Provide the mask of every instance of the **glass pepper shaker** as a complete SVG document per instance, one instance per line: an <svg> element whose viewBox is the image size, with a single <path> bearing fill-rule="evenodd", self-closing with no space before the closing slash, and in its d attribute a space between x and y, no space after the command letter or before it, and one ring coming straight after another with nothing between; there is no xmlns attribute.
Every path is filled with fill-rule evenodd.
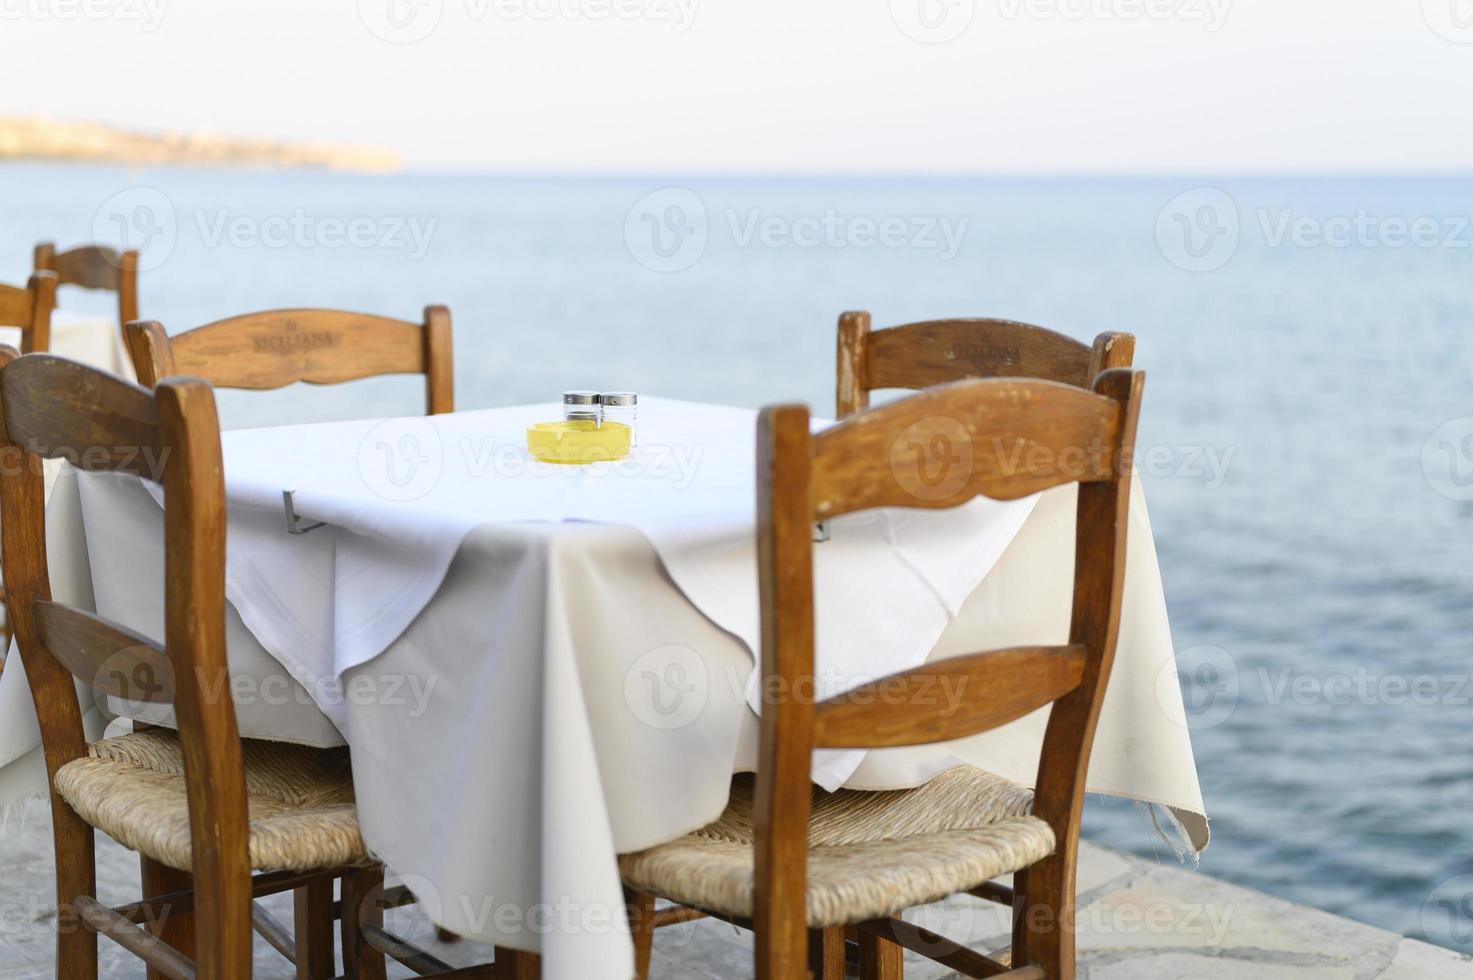
<svg viewBox="0 0 1473 980"><path fill-rule="evenodd" d="M603 392L599 397L603 420L627 425L631 431L631 447L637 445L637 393L628 391L618 391L614 392Z"/></svg>
<svg viewBox="0 0 1473 980"><path fill-rule="evenodd" d="M572 390L563 392L563 412L565 421L586 421L599 425L601 416L598 392L587 390Z"/></svg>

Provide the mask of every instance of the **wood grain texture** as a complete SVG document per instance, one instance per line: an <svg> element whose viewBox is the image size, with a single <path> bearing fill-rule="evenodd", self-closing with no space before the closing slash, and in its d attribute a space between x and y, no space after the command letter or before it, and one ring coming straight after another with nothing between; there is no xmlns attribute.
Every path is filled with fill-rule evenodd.
<svg viewBox="0 0 1473 980"><path fill-rule="evenodd" d="M59 285L71 285L83 288L117 292L119 325L138 319L138 267L139 253L135 250L119 252L111 248L93 245L79 247L59 253L53 243L43 242L36 246L33 253L34 270L51 272L57 275Z"/></svg>
<svg viewBox="0 0 1473 980"><path fill-rule="evenodd" d="M63 458L84 470L123 470L157 481L168 457L161 440L155 398L143 388L77 362L43 353L22 358L6 369L6 381L0 394L10 441L42 458Z"/></svg>
<svg viewBox="0 0 1473 980"><path fill-rule="evenodd" d="M37 271L50 271L56 273L62 285L74 285L91 289L117 290L120 284L122 261L122 254L111 248L93 245L83 246L59 253L53 243L45 242L37 245L33 251L34 267Z"/></svg>
<svg viewBox="0 0 1473 980"><path fill-rule="evenodd" d="M1092 385L1094 379L1103 371L1118 368L1130 368L1133 363L1136 339L1132 334L1121 332L1105 332L1096 336L1091 348L1089 369L1086 376Z"/></svg>
<svg viewBox="0 0 1473 980"><path fill-rule="evenodd" d="M1000 319L967 318L926 321L871 332L866 354L864 384L869 388L915 388L974 377L1013 377L1054 378L1080 386L1088 386L1089 347L1073 339L1043 327Z"/></svg>
<svg viewBox="0 0 1473 980"><path fill-rule="evenodd" d="M171 703L175 688L172 666L160 646L142 635L110 622L90 612L47 600L36 600L33 605L38 637L47 650L76 677L92 687L93 693L110 695L140 703Z"/></svg>
<svg viewBox="0 0 1473 980"><path fill-rule="evenodd" d="M631 936L634 947L635 970L634 974L635 980L647 980L650 965L654 936L656 929L654 896L645 892L625 887L625 898Z"/></svg>
<svg viewBox="0 0 1473 980"><path fill-rule="evenodd" d="M1122 415L1117 401L1058 382L1007 379L962 381L940 386L848 418L814 437L811 484L816 521L875 507L948 508L982 494L997 499L1014 499L1069 482L1107 480Z"/></svg>
<svg viewBox="0 0 1473 980"><path fill-rule="evenodd" d="M194 910L196 897L191 879L183 890L151 896L145 900L116 906L112 909L135 923L141 923L161 917L166 913L178 912L189 913ZM317 869L305 872L288 871L268 872L254 876L251 881L251 895L254 899L293 890L300 885L319 880L331 880L346 874L353 869L343 868ZM186 872L175 872L182 875Z"/></svg>
<svg viewBox="0 0 1473 980"><path fill-rule="evenodd" d="M170 980L195 980L197 973L194 964L144 929L135 925L89 896L81 896L73 902L82 923L92 932L105 935L143 960L151 970Z"/></svg>
<svg viewBox="0 0 1473 980"><path fill-rule="evenodd" d="M425 345L422 325L385 317L314 309L295 309L243 315L194 329L171 339L176 373L211 378L220 387L251 389L275 389L291 383L331 384L390 373L422 373L425 368Z"/></svg>
<svg viewBox="0 0 1473 980"><path fill-rule="evenodd" d="M442 305L430 305L424 309L424 333L423 337L427 394L427 414L446 414L454 411L454 374L451 318L448 308Z"/></svg>
<svg viewBox="0 0 1473 980"><path fill-rule="evenodd" d="M70 667L87 671L120 656L162 674L151 643L96 617L61 607L51 601L47 570L40 456L72 455L84 468L144 472L131 453L153 450L165 492L165 649L171 666L192 843L192 911L202 938L193 967L204 980L233 980L251 975L252 883L248 858L245 784L238 731L228 686L211 683L228 676L224 648L224 492L218 422L209 385L195 379L166 379L154 394L95 369L44 354L16 358L10 350L0 352L0 538L4 541L3 572L53 785L56 768L87 753ZM64 977L96 975L95 936L89 947L67 917L94 906L93 831L53 792L59 903L58 975ZM147 931L103 930L145 958L156 971L168 972L168 959L150 955L164 946Z"/></svg>
<svg viewBox="0 0 1473 980"><path fill-rule="evenodd" d="M119 325L139 319L139 288L138 284L139 254L135 249L123 252L120 258L118 295L119 299Z"/></svg>
<svg viewBox="0 0 1473 980"><path fill-rule="evenodd" d="M33 295L29 288L0 283L0 325L25 327L30 323L33 300Z"/></svg>
<svg viewBox="0 0 1473 980"><path fill-rule="evenodd" d="M836 401L838 418L843 418L869 407L869 385L866 365L867 345L871 335L871 318L868 312L847 312L840 315L837 334Z"/></svg>
<svg viewBox="0 0 1473 980"><path fill-rule="evenodd" d="M809 971L814 980L845 980L846 972L846 945L844 929L840 928L812 929L809 935Z"/></svg>
<svg viewBox="0 0 1473 980"><path fill-rule="evenodd" d="M433 414L454 411L452 329L449 310L442 306L427 306L422 324L351 312L311 309L269 311L229 318L172 338L156 320L127 322L123 336L141 382L152 387L174 376L197 376L218 387L270 389L297 382L330 384L391 373L424 373L427 409ZM372 977L383 973L383 954L361 941L361 932L344 920L344 944L357 957L351 967L345 960L344 970ZM312 962L313 951L328 944L308 937L298 966L309 975L322 971L326 961ZM314 902L315 892L309 888L297 892L298 915L309 915L298 927L321 933L320 920L305 912L302 905Z"/></svg>
<svg viewBox="0 0 1473 980"><path fill-rule="evenodd" d="M862 929L858 936L859 956L859 980L903 980L903 948L876 932Z"/></svg>
<svg viewBox="0 0 1473 980"><path fill-rule="evenodd" d="M188 906L166 900L158 903L149 915L141 917L154 935L184 956L193 959L195 947L194 921L191 895ZM140 855L140 880L145 898L164 896L181 891L192 890L193 882L191 875ZM164 974L151 966L146 972L146 980L163 980ZM135 730L142 726L135 722Z"/></svg>
<svg viewBox="0 0 1473 980"><path fill-rule="evenodd" d="M296 955L296 980L331 980L336 976L334 942L333 883L330 879L298 887L294 893L294 920Z"/></svg>
<svg viewBox="0 0 1473 980"><path fill-rule="evenodd" d="M869 313L848 311L839 318L836 415L842 419L868 407L870 390L889 388L918 390L967 378L1028 377L1088 388L1100 370L1130 366L1136 338L1124 332L1103 332L1088 346L1047 328L1008 320L981 318L959 318L919 322L872 331Z"/></svg>
<svg viewBox="0 0 1473 980"><path fill-rule="evenodd" d="M165 379L157 388L160 441L173 451L164 473L165 507L165 647L174 662L177 686L175 708L184 760L195 886L202 899L195 907L199 933L210 938L197 952L196 964L201 976L210 980L249 976L251 960L251 869L249 860L245 780L234 705L228 691L206 685L208 679L228 676L224 637L225 501L218 419L210 386L196 379Z"/></svg>
<svg viewBox="0 0 1473 980"><path fill-rule="evenodd" d="M175 365L172 348L167 332L158 321L127 321L124 325L124 341L140 384L152 388L162 379L179 373Z"/></svg>
<svg viewBox="0 0 1473 980"><path fill-rule="evenodd" d="M1010 968L986 956L930 930L908 922L898 917L872 921L860 924L860 934L870 933L889 943L914 951L967 977L982 978L1008 975Z"/></svg>
<svg viewBox="0 0 1473 980"><path fill-rule="evenodd" d="M1034 814L1052 825L1057 839L1055 854L1028 869L1025 890L1017 892L1015 908L1023 910L1014 929L1013 962L1016 966L1040 966L1051 980L1073 980L1075 973L1075 914L1077 855L1088 764L1098 719L1115 655L1123 590L1131 474L1131 453L1135 440L1145 375L1139 372L1113 368L1096 378L1094 389L1122 406L1119 439L1121 463L1111 481L1080 485L1076 515L1075 582L1070 642L1088 649L1085 670L1079 686L1055 703L1045 734L1036 784Z"/></svg>
<svg viewBox="0 0 1473 980"><path fill-rule="evenodd" d="M382 865L374 864L345 874L342 879L340 924L343 969L346 980L385 980L386 966L384 955L369 944L363 933L363 925L382 928L384 913L384 873Z"/></svg>
<svg viewBox="0 0 1473 980"><path fill-rule="evenodd" d="M43 475L39 459L26 453L8 436L10 421L4 397L0 397L0 560L18 652L24 667L40 729L51 803L58 914L56 922L57 980L95 980L97 973L97 936L79 922L76 900L95 895L95 833L54 790L55 773L64 765L88 754L80 706L71 673L46 651L39 639L33 606L51 598L46 554ZM0 389L4 388L19 360L14 348L0 346Z"/></svg>
<svg viewBox="0 0 1473 980"><path fill-rule="evenodd" d="M933 662L868 683L816 705L815 746L821 748L875 748L924 744L964 737L1008 723L1054 701L1078 686L1083 673L1086 652L1083 646L1037 646L995 650Z"/></svg>
<svg viewBox="0 0 1473 980"><path fill-rule="evenodd" d="M32 274L24 288L0 284L0 325L21 328L20 353L42 352L49 349L51 317L55 307L58 279L53 272L39 271Z"/></svg>
<svg viewBox="0 0 1473 980"><path fill-rule="evenodd" d="M807 826L811 803L809 777L814 736L813 705L800 697L765 697L761 706L759 758L754 801L754 905L756 980L796 980L806 975L808 935L806 924ZM780 684L765 691L798 690L781 684L813 675L812 536L808 486L811 454L808 410L803 405L768 408L759 415L757 472L758 554L761 631L760 668L764 679L777 679Z"/></svg>
<svg viewBox="0 0 1473 980"><path fill-rule="evenodd" d="M261 902L252 902L252 922L255 932L285 958L295 964L297 960L296 942L292 932L285 925L275 918Z"/></svg>
<svg viewBox="0 0 1473 980"><path fill-rule="evenodd" d="M449 310L442 306L427 306L423 324L368 314L322 309L289 309L247 314L212 323L171 337L156 321L129 322L124 329L125 342L140 381L151 386L171 375L199 376L219 388L269 390L295 383L327 385L391 374L425 374L427 411L434 414L454 411L452 332Z"/></svg>
<svg viewBox="0 0 1473 980"><path fill-rule="evenodd" d="M417 946L389 932L379 925L364 923L361 930L367 943L381 954L390 957L419 976L445 976L451 968L449 964ZM486 971L485 976L494 976L494 972Z"/></svg>
<svg viewBox="0 0 1473 980"><path fill-rule="evenodd" d="M894 920L858 930L860 976L900 980L906 943L985 976L1074 980L1074 878L1081 807L1093 731L1113 656L1124 571L1124 538L1142 374L1109 368L1095 378L1092 391L1061 382L1008 378L956 381L854 416L814 436L805 406L768 407L758 416L757 530L761 636L761 706L754 814L754 961L757 980L795 980L828 975L842 941L806 930L807 831L811 802L811 755L816 747L869 747L920 744L989 730L1052 703L1037 779L1040 790L1034 813L1049 822L1060 843L1056 855L1015 875L1013 969ZM813 521L879 506L953 507L982 494L1008 499L1069 482L1079 482L1073 623L1068 646L1014 648L949 659L903 672L816 705L800 695L814 683ZM902 451L916 443L957 468L955 474L915 469ZM841 333L840 350L864 343L863 319L853 318ZM1127 358L1130 350L1099 342L1089 358ZM1013 462L995 447L1024 449Z"/></svg>
<svg viewBox="0 0 1473 980"><path fill-rule="evenodd" d="M1050 823L1060 843L1056 855L1016 875L1016 923L1012 971L984 965L1000 976L1073 980L1074 877L1081 807L1092 736L1114 652L1124 565L1124 534L1142 374L1114 368L1097 376L1093 392L1056 382L1005 378L956 382L856 415L813 437L802 406L766 408L758 421L758 553L762 630L762 703L754 820L755 962L759 980L801 980L808 972L814 947L804 932L811 754L815 747L915 744L990 729L1052 702L1039 771L1035 814ZM1073 622L1069 646L995 651L928 664L890 679L900 697L887 699L883 682L817 706L797 694L813 684L812 522L829 516L877 506L955 506L980 493L1008 498L1066 482L1080 483ZM918 430L924 438L948 432L974 444L985 438L1046 449L1048 458L1009 472L974 455L953 485L927 485L898 494L893 448ZM859 930L861 976L898 977L902 934L892 930ZM926 675L966 682L958 702L922 696ZM1065 450L1098 444L1098 451L1071 465Z"/></svg>

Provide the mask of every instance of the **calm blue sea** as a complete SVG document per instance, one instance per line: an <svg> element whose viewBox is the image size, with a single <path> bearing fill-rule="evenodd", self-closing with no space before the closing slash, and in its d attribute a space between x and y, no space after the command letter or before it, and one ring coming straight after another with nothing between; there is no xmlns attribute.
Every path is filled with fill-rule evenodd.
<svg viewBox="0 0 1473 980"><path fill-rule="evenodd" d="M1085 339L1106 328L1134 331L1149 380L1142 429L1147 487L1213 834L1201 871L1441 944L1473 948L1468 915L1473 876L1473 537L1473 179L1324 178L994 179L559 178L428 175L394 177L14 166L0 172L0 279L23 280L35 241L128 240L146 246L142 312L176 331L241 311L287 305L349 307L415 318L426 303L447 303L454 313L459 406L470 408L549 399L570 386L615 388L751 406L796 398L832 410L834 319L844 309L870 309L877 325L948 315L991 315L1040 323ZM341 389L225 397L226 423L414 413L422 406L419 384L397 378ZM1088 834L1101 842L1175 861L1132 805L1091 800ZM63 306L106 309L106 300L65 294Z"/></svg>

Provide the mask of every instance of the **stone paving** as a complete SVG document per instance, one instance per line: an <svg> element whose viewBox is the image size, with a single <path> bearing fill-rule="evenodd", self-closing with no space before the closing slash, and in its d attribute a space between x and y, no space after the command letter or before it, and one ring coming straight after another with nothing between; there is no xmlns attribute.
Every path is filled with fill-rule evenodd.
<svg viewBox="0 0 1473 980"><path fill-rule="evenodd" d="M1458 980L1473 980L1473 959L1302 906L1297 906L1175 867L1166 867L1085 843L1081 850L1080 980ZM0 980L39 980L53 976L51 928L54 918L49 816L44 806L30 806L23 820L13 815L0 830ZM654 980L732 980L751 976L750 936L721 923L705 921L665 928L657 937L652 972ZM1007 919L1001 907L966 897L926 907L907 917L987 953L1007 945ZM117 905L137 897L137 857L109 840L99 838L99 890L102 901ZM389 927L458 966L487 961L491 953L474 943L438 944L428 923L411 908L391 911ZM101 940L102 976L143 980L140 963L106 940ZM262 941L257 941L255 976L267 980L292 980L291 966ZM916 956L907 956L907 980L947 980L958 975ZM290 923L290 897L278 894L265 901L277 918ZM390 977L414 976L394 964Z"/></svg>

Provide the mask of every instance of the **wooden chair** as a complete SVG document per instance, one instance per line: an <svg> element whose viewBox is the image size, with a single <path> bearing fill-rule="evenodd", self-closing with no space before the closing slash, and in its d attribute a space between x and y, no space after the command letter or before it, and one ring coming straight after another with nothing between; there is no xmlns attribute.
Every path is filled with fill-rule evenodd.
<svg viewBox="0 0 1473 980"><path fill-rule="evenodd" d="M118 293L119 325L139 318L137 282L139 254L135 249L120 253L111 248L93 245L78 247L59 254L52 242L42 242L35 247L33 255L34 270L54 272L58 277L59 285L74 285L82 288L108 290Z"/></svg>
<svg viewBox="0 0 1473 980"><path fill-rule="evenodd" d="M871 390L893 388L918 390L967 378L1006 377L1030 377L1088 388L1103 369L1131 367L1135 344L1134 335L1121 332L1100 333L1090 347L1046 328L1007 320L987 319L950 319L914 323L872 331L869 312L845 312L838 321L836 416L842 418L868 407Z"/></svg>
<svg viewBox="0 0 1473 980"><path fill-rule="evenodd" d="M51 316L55 306L55 298L58 279L53 272L36 272L29 278L26 288L0 284L0 325L21 328L21 348L24 353L45 351L49 348Z"/></svg>
<svg viewBox="0 0 1473 980"><path fill-rule="evenodd" d="M1086 388L1103 369L1131 367L1136 338L1127 332L1101 332L1090 347L1046 328L1008 320L965 318L920 322L872 331L869 312L842 313L838 322L836 417L841 419L868 408L871 390L894 388L917 390L967 378L1008 377L1035 377ZM653 910L648 896L631 895L633 914L647 923L638 952L640 976L648 967L651 931L702 916L699 911L679 907Z"/></svg>
<svg viewBox="0 0 1473 980"><path fill-rule="evenodd" d="M320 309L289 309L246 314L218 321L172 337L155 321L128 322L123 330L139 381L151 386L172 375L199 376L216 387L259 390L274 389L296 382L331 384L393 373L425 373L428 414L448 413L454 411L452 334L449 310L443 306L426 306L422 324L366 314ZM300 892L296 896L298 935L313 934L316 948L331 948L331 923L322 910L333 905L330 889ZM143 863L144 887L167 890L187 887L188 882L146 858ZM193 942L187 920L176 923L167 934L179 947ZM502 963L523 961L525 954L497 950ZM380 937L383 948L398 950L397 946ZM400 895L401 903L413 900L412 896ZM345 933L343 942L358 941Z"/></svg>
<svg viewBox="0 0 1473 980"><path fill-rule="evenodd" d="M333 951L297 943L252 899L291 888L329 889L337 876L347 882L341 912L349 935L361 935L360 912L372 920L377 906L356 899L378 883L380 871L366 856L357 824L346 750L321 750L239 738L227 676L224 644L225 508L219 431L212 391L199 379L166 379L154 393L98 370L47 354L22 356L0 347L0 529L3 534L3 568L18 643L40 724L52 806L57 880L57 976L69 980L97 977L97 935L108 936L165 977L237 980L251 976L253 923L299 966L312 962L332 973ZM165 491L165 641L162 646L97 616L50 600L41 460L59 456L87 470L127 471L161 482ZM192 888L109 909L95 900L94 827L192 880ZM87 744L73 677L102 695L174 704L179 731L153 729ZM173 913L193 914L203 941L193 962L140 925ZM361 943L347 943L345 974L375 980L384 976L383 956Z"/></svg>
<svg viewBox="0 0 1473 980"><path fill-rule="evenodd" d="M394 373L424 373L428 414L453 412L453 363L450 314L445 306L426 306L422 324L373 315L321 309L289 309L247 314L222 320L170 337L156 321L128 322L124 335L140 382L150 386L176 373L201 377L217 387L261 390L279 388L295 382L330 384Z"/></svg>
<svg viewBox="0 0 1473 980"><path fill-rule="evenodd" d="M837 980L844 976L844 927L857 927L861 978L898 979L903 947L913 948L969 976L1003 976L1018 980L1073 980L1076 858L1085 780L1094 731L1114 656L1123 580L1130 474L1143 374L1108 369L1088 391L1054 382L1011 379L971 380L945 385L857 415L813 436L805 406L768 407L758 422L758 551L762 621L761 669L764 694L756 782L737 779L727 811L715 823L679 840L619 859L625 883L635 897L630 917L643 970L656 917L649 914L654 895L754 929L757 980ZM1074 614L1068 645L997 650L924 664L817 703L803 695L814 683L813 523L877 507L953 507L980 495L1009 500L1068 483L1078 483ZM946 741L995 728L1051 703L1035 792L973 767L956 767L914 791L821 793L810 784L811 752L821 748L869 749ZM974 888L1014 905L1012 968L901 921L899 911ZM927 692L950 689L965 695L949 707ZM1016 873L1013 892L988 884L1007 871ZM922 482L920 465L943 481Z"/></svg>

